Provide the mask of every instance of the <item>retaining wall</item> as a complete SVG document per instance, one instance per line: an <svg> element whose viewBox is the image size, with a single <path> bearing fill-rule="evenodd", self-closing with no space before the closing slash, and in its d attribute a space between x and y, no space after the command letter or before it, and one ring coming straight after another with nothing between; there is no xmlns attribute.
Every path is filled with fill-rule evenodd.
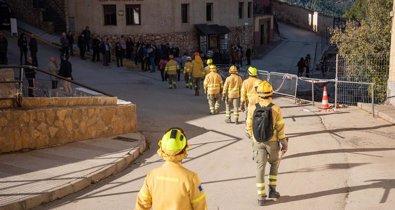
<svg viewBox="0 0 395 210"><path fill-rule="evenodd" d="M21 108L15 108L15 103L11 99L5 100L0 100L0 153L10 152L22 150L43 148L87 139L111 136L126 133L131 133L136 131L137 120L136 111L136 106L132 104L117 105L117 99L114 97L82 97L78 98L23 98Z"/></svg>

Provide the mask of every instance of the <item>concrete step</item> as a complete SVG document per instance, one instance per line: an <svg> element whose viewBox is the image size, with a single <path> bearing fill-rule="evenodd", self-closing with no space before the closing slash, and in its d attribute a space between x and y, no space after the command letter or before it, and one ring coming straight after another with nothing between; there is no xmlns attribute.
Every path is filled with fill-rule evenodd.
<svg viewBox="0 0 395 210"><path fill-rule="evenodd" d="M147 147L144 135L138 133L131 133L107 138L103 138L76 142L60 146L38 150L0 155L0 210L29 209L60 198L83 189L111 175L118 173L124 169L145 151Z"/></svg>

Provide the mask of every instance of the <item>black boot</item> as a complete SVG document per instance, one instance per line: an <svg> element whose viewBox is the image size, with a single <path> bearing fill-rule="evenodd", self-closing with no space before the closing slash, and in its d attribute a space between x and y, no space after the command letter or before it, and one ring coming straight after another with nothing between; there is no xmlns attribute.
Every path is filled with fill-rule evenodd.
<svg viewBox="0 0 395 210"><path fill-rule="evenodd" d="M264 201L264 199L258 199L258 206L264 206L265 199Z"/></svg>
<svg viewBox="0 0 395 210"><path fill-rule="evenodd" d="M269 186L269 198L278 199L280 198L280 193L276 191L276 187L272 186Z"/></svg>

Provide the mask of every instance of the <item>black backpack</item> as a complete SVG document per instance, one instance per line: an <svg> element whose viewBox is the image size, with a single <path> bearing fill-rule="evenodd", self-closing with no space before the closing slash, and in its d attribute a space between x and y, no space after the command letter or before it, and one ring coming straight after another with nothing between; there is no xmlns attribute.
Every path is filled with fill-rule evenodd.
<svg viewBox="0 0 395 210"><path fill-rule="evenodd" d="M256 106L256 108L253 115L253 133L254 137L257 142L265 142L270 140L273 136L274 128L273 130L273 125L272 108L273 104L271 102L267 107L263 106L263 107L258 103L254 105Z"/></svg>

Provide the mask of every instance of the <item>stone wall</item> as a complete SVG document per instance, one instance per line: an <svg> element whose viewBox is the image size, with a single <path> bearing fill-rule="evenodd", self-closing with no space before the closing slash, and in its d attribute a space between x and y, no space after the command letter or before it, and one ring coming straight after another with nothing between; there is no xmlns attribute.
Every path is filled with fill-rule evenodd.
<svg viewBox="0 0 395 210"><path fill-rule="evenodd" d="M0 83L0 98L14 98L16 95L16 84L14 83ZM12 69L0 69L0 82L11 81L15 80L14 75L14 70Z"/></svg>
<svg viewBox="0 0 395 210"><path fill-rule="evenodd" d="M240 44L243 48L244 53L248 46L252 47L253 45L253 26L251 25L245 25L247 26L234 27L230 28L229 39L229 46L235 44Z"/></svg>
<svg viewBox="0 0 395 210"><path fill-rule="evenodd" d="M119 105L116 104L116 98L104 99L99 99L89 104L90 97L86 101L82 98L72 99L74 102L64 105L55 106L54 102L46 102L49 100L58 100L60 99L42 98L29 101L24 99L24 104L32 107L24 107L17 109L4 109L0 110L0 153L10 152L28 149L35 149L64 144L70 142L94 138L111 136L126 133L135 132L137 123L136 108L135 104ZM34 107L32 106L34 102L39 104ZM79 103L85 105L78 105ZM45 106L49 104L52 106Z"/></svg>
<svg viewBox="0 0 395 210"><path fill-rule="evenodd" d="M395 33L391 33L391 42L390 57L389 76L387 86L387 102L395 106ZM395 16L393 16L392 19L392 31L394 31L395 29ZM393 9L394 12L395 10L395 0L394 0Z"/></svg>
<svg viewBox="0 0 395 210"><path fill-rule="evenodd" d="M24 20L24 21L45 31L49 33L54 33L54 23L50 22L44 21L43 16L44 8L51 8L60 15L61 18L63 18L62 21L65 22L65 16L66 18L65 9L65 0L50 0L42 1L42 8L33 8L33 0L11 0L7 2L13 11L18 19Z"/></svg>
<svg viewBox="0 0 395 210"><path fill-rule="evenodd" d="M274 0L272 6L273 4L273 9L275 16L279 21L283 22L305 29L309 30L313 30L313 23L312 25L313 20L311 18L311 24L309 24L309 13L312 18L315 11L305 9L301 7L289 4L284 2L280 2L276 0ZM317 32L321 32L326 31L328 27L333 27L333 17L322 14L318 14Z"/></svg>

